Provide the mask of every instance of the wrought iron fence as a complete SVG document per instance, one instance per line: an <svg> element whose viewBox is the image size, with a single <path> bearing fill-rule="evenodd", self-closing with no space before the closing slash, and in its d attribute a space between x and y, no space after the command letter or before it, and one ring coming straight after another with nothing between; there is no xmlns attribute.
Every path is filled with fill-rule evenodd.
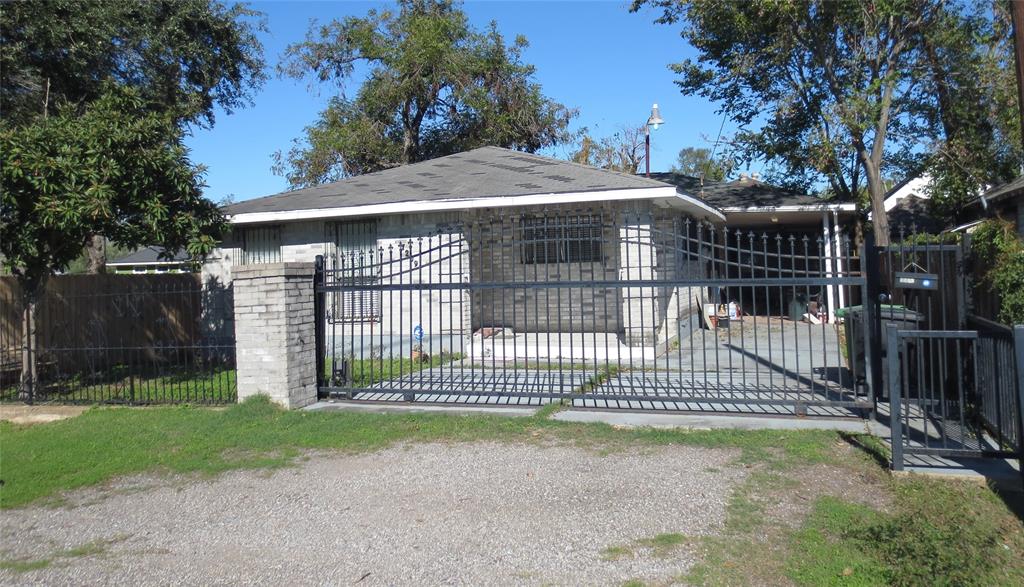
<svg viewBox="0 0 1024 587"><path fill-rule="evenodd" d="M568 398L600 405L680 409L747 404L766 406L870 406L868 387L854 383L860 357L847 351L846 330L831 310L858 302L864 285L859 259L845 236L825 241L821 234L789 234L770 228L726 228L677 216L638 213L623 215L561 208L518 214L500 212L489 218L446 226L432 232L391 238L379 236L374 245L344 251L326 258L316 289L321 310L321 394L370 399L527 403L542 398Z"/></svg>
<svg viewBox="0 0 1024 587"><path fill-rule="evenodd" d="M49 278L45 292L32 313L26 313L16 281L5 277L0 284L0 352L3 359L0 375L0 399L41 402L154 404L159 403L229 403L236 399L234 345L229 292L210 285L204 288L197 274L176 275L103 275L57 276Z"/></svg>

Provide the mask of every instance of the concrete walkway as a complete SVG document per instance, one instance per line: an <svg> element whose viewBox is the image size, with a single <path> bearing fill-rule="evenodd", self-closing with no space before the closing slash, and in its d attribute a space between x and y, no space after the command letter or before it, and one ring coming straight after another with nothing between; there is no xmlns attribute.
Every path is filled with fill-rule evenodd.
<svg viewBox="0 0 1024 587"><path fill-rule="evenodd" d="M839 418L803 418L779 416L733 415L641 412L637 411L576 409L570 408L555 413L552 418L559 421L590 423L602 423L623 427L644 427L690 429L789 430L829 430L852 433L869 433L881 436L887 433L887 429L876 422L853 417ZM522 417L534 416L541 406L396 403L332 400L318 402L303 409L310 411L354 411L384 413L439 413L460 415L477 414Z"/></svg>

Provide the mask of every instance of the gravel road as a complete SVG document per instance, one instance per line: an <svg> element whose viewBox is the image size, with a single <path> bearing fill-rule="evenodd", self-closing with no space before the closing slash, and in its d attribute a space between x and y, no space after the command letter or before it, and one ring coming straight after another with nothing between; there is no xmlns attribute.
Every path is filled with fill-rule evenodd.
<svg viewBox="0 0 1024 587"><path fill-rule="evenodd" d="M637 547L630 555L610 560L601 550L668 532L694 536L714 533L723 521L727 496L746 471L730 465L734 451L671 447L605 455L572 447L478 443L454 445L430 444L399 447L364 455L314 454L295 467L274 471L238 471L207 479L142 476L121 480L107 487L72 493L64 507L37 506L0 513L0 560L52 560L46 568L21 572L0 569L1 584L275 584L358 585L619 584L632 578L655 582L679 575L693 563L693 547L684 546L665 554Z"/></svg>

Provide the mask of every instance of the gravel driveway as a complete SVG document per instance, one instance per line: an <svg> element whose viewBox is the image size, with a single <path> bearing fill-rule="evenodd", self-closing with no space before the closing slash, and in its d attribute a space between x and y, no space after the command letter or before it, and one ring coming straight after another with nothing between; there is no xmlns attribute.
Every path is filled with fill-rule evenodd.
<svg viewBox="0 0 1024 587"><path fill-rule="evenodd" d="M723 521L727 497L746 472L729 464L736 452L685 447L647 449L604 456L578 448L479 443L455 445L429 444L394 448L367 455L317 454L293 468L274 471L239 471L204 480L152 477L128 478L101 490L80 491L70 496L67 507L33 507L0 513L0 556L4 561L52 559L49 567L23 572L0 570L0 583L147 584L319 584L343 585L438 584L617 584L635 578L653 582L679 575L693 563L693 547L683 546L665 554L641 548L614 560L601 554L604 549L670 532L694 536L714 533Z"/></svg>

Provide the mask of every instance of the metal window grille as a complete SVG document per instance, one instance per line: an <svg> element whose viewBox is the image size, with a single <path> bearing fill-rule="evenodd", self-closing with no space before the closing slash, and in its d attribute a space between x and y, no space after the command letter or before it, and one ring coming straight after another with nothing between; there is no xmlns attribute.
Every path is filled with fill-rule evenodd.
<svg viewBox="0 0 1024 587"><path fill-rule="evenodd" d="M381 261L377 245L378 223L374 221L365 221L343 222L335 224L335 240L337 255L335 267L339 271L343 284L365 287L357 291L349 291L336 294L333 301L333 313L337 321L375 321L381 318L382 292L371 288L379 284Z"/></svg>
<svg viewBox="0 0 1024 587"><path fill-rule="evenodd" d="M529 264L570 263L580 262L585 263L602 261L602 223L600 215L574 215L553 217L525 217L521 218L522 236L522 263Z"/></svg>
<svg viewBox="0 0 1024 587"><path fill-rule="evenodd" d="M280 226L271 227L255 227L245 228L241 230L242 260L243 264L265 264L281 262L280 239Z"/></svg>

